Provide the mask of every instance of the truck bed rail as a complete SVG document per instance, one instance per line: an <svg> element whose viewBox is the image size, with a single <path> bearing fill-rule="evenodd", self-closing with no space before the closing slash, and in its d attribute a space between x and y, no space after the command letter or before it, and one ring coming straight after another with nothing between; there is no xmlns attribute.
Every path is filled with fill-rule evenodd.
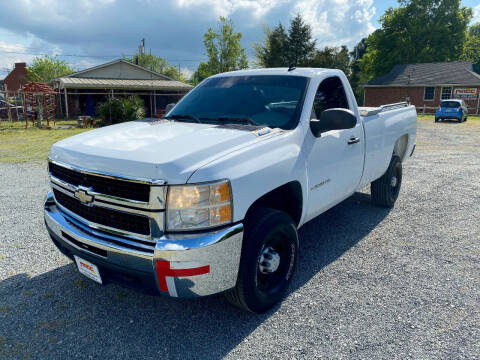
<svg viewBox="0 0 480 360"><path fill-rule="evenodd" d="M407 107L410 105L406 102L397 102L399 103L395 103L383 105L379 107L359 107L359 111L361 116L370 116L378 114L382 112L385 112L401 108Z"/></svg>

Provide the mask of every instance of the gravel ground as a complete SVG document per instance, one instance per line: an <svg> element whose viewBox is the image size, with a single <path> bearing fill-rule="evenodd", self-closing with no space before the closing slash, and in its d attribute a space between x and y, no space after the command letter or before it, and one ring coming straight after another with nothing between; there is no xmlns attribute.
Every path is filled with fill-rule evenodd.
<svg viewBox="0 0 480 360"><path fill-rule="evenodd" d="M102 287L81 276L72 264L55 249L44 228L42 216L42 201L48 186L44 164L0 164L0 358L65 359L79 358L180 359L313 359L476 359L480 358L480 148L480 125L445 123L438 124L421 121L416 154L404 167L404 181L399 199L393 210L372 207L368 191L360 192L306 225L300 231L300 253L299 264L288 296L279 307L262 316L249 314L230 306L221 295L188 301L144 296L114 285Z"/></svg>

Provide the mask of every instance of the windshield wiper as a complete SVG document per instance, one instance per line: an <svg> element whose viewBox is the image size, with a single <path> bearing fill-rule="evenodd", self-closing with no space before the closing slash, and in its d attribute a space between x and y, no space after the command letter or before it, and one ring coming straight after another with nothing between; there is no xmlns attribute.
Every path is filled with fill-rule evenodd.
<svg viewBox="0 0 480 360"><path fill-rule="evenodd" d="M194 122L201 123L201 122L196 116L188 114L175 114L173 115L172 115L164 117L164 119L181 120L193 120Z"/></svg>
<svg viewBox="0 0 480 360"><path fill-rule="evenodd" d="M257 123L252 119L249 117L219 117L218 119L219 121L230 122L232 121L237 122L241 122L246 123L250 125L258 126L262 126L262 125Z"/></svg>

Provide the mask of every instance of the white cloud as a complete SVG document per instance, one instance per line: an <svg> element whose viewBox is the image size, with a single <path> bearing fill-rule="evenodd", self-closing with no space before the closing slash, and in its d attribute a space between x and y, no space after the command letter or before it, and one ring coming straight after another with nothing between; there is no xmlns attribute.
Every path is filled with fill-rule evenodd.
<svg viewBox="0 0 480 360"><path fill-rule="evenodd" d="M215 25L219 15L233 18L236 31L243 32L242 43L249 56L253 56L252 44L263 39L263 25L276 26L280 21L287 29L289 20L299 12L311 26L319 47L346 45L352 48L360 39L373 31L372 19L375 13L373 0L150 0L80 0L76 1L54 0L17 0L13 1L0 1L0 38L4 46L22 45L29 52L68 55L97 55L91 58L66 56L62 58L76 69L98 64L136 52L140 39L145 38L147 51L163 57L175 65L180 64L187 74L196 68L199 62L205 59L203 41L203 35L208 28ZM1 64L12 67L14 61L31 61L32 56L22 55L4 57L0 52ZM3 36L3 32L9 32L9 36Z"/></svg>
<svg viewBox="0 0 480 360"><path fill-rule="evenodd" d="M223 16L227 17L237 11L248 11L258 18L263 16L276 6L289 0L177 0L178 6L182 8L189 8L193 7L206 9L206 7L213 9L214 17Z"/></svg>
<svg viewBox="0 0 480 360"><path fill-rule="evenodd" d="M478 5L473 8L473 18L471 23L474 24L478 22L480 22L480 5Z"/></svg>
<svg viewBox="0 0 480 360"><path fill-rule="evenodd" d="M28 62L32 60L34 56L28 55L22 55L25 51L25 45L18 43L8 43L4 41L0 41L0 79L6 76L8 72L14 68L14 64L20 62Z"/></svg>
<svg viewBox="0 0 480 360"><path fill-rule="evenodd" d="M345 44L351 47L363 37L368 35L376 29L371 22L376 10L373 4L373 0L358 0L354 1L344 0L301 0L293 7L292 16L299 12L307 23L311 25L313 35L317 40L318 45L323 46L327 45L334 46Z"/></svg>

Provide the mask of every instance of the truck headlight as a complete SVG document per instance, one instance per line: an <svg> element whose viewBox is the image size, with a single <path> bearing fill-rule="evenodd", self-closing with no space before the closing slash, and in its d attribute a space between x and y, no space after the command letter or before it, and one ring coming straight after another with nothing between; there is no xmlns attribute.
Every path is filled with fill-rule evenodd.
<svg viewBox="0 0 480 360"><path fill-rule="evenodd" d="M167 194L166 219L166 224L167 230L172 231L198 230L213 227L232 222L232 200L230 183L227 179L219 182L200 184L195 184L177 185L169 186Z"/></svg>

